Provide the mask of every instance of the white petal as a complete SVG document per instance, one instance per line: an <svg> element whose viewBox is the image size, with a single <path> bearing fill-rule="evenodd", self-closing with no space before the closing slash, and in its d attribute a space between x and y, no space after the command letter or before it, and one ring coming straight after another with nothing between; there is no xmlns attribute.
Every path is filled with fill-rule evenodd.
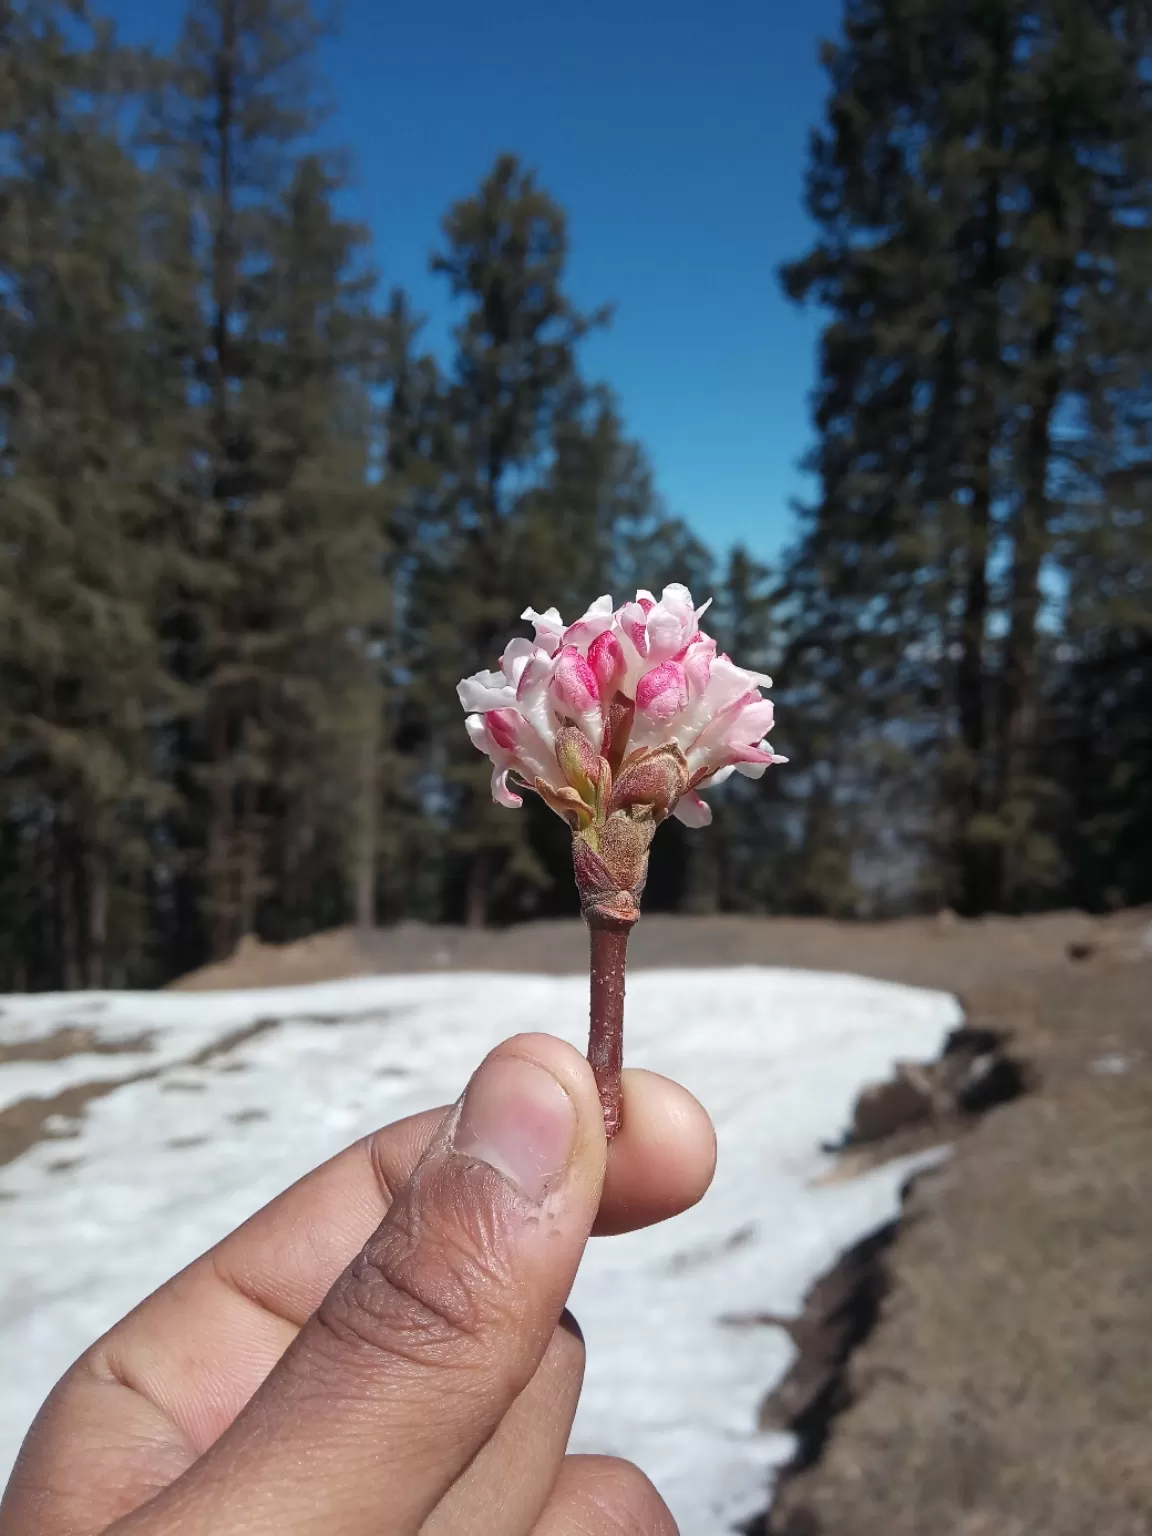
<svg viewBox="0 0 1152 1536"><path fill-rule="evenodd" d="M541 613L530 607L521 614L521 619L534 624L537 644L543 645L550 654L560 645L564 630L564 625L557 608L552 607Z"/></svg>
<svg viewBox="0 0 1152 1536"><path fill-rule="evenodd" d="M535 642L523 637L514 637L505 648L501 660L502 675L508 680L517 681L524 666L533 656L544 649Z"/></svg>
<svg viewBox="0 0 1152 1536"><path fill-rule="evenodd" d="M492 775L491 787L492 797L495 802L507 808L520 808L523 803L522 797L514 792L510 787L508 781L508 771L497 768Z"/></svg>
<svg viewBox="0 0 1152 1536"><path fill-rule="evenodd" d="M469 738L480 751L490 755L495 748L495 744L491 741L486 724L481 714L471 714L466 717L465 726Z"/></svg>
<svg viewBox="0 0 1152 1536"><path fill-rule="evenodd" d="M738 667L725 654L714 657L711 668L708 685L703 700L710 718L716 716L729 706L760 685L757 675Z"/></svg>
<svg viewBox="0 0 1152 1536"><path fill-rule="evenodd" d="M603 594L592 603L578 622L582 622L604 617L610 617L613 612L613 597L609 594Z"/></svg>
<svg viewBox="0 0 1152 1536"><path fill-rule="evenodd" d="M605 594L598 598L581 617L565 630L562 644L574 646L586 655L589 646L599 635L612 628L614 620L613 601L611 595Z"/></svg>
<svg viewBox="0 0 1152 1536"><path fill-rule="evenodd" d="M785 764L788 760L783 756L773 753L769 742L765 739L758 744L761 751L771 754L771 762L746 762L735 765L736 770L746 777L752 779L758 779L762 777L768 766L775 764Z"/></svg>
<svg viewBox="0 0 1152 1536"><path fill-rule="evenodd" d="M687 587L680 583L673 583L666 586L663 590L658 608L675 619L684 636L685 643L696 630L696 616L691 593Z"/></svg>
<svg viewBox="0 0 1152 1536"><path fill-rule="evenodd" d="M551 686L554 669L554 660L539 653L524 674L517 692L516 708L533 727L548 754L554 750L557 730L560 722L554 703Z"/></svg>
<svg viewBox="0 0 1152 1536"><path fill-rule="evenodd" d="M458 698L465 711L471 713L482 713L492 709L515 705L515 687L507 680L502 672L481 672L471 677L463 679L457 685Z"/></svg>
<svg viewBox="0 0 1152 1536"><path fill-rule="evenodd" d="M650 667L672 658L682 649L687 637L684 632L685 626L681 615L659 604L649 614L647 620L648 653L647 657Z"/></svg>
<svg viewBox="0 0 1152 1536"><path fill-rule="evenodd" d="M704 827L712 822L712 809L692 790L681 796L673 813L676 819L691 827Z"/></svg>

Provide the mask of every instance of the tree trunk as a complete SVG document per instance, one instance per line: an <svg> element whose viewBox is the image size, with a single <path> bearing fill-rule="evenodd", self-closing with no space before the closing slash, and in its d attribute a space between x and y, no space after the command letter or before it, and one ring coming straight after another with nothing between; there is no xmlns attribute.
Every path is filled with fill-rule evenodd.
<svg viewBox="0 0 1152 1536"><path fill-rule="evenodd" d="M1040 578L1048 544L1049 519L1048 481L1052 443L1052 419L1060 393L1060 374L1055 352L1059 326L1057 311L1058 297L1054 297L1052 315L1035 339L1032 361L1039 382L1026 435L1022 492L1013 521L1013 556L1009 624L1000 691L1000 734L997 782L997 810L1006 825L1015 820L1006 813L1020 795L1029 770L1037 716L1036 658L1038 621L1041 602ZM1010 902L1018 879L1013 849L1006 841L1001 862L999 900L1002 905Z"/></svg>
<svg viewBox="0 0 1152 1536"><path fill-rule="evenodd" d="M94 845L88 848L85 863L86 907L86 960L87 986L92 989L99 989L106 985L106 972L109 896L109 859L104 849Z"/></svg>
<svg viewBox="0 0 1152 1536"><path fill-rule="evenodd" d="M720 911L722 883L720 851L726 827L726 818L717 816L708 833L690 842L687 886L683 910L694 916L714 915Z"/></svg>
<svg viewBox="0 0 1152 1536"><path fill-rule="evenodd" d="M967 570L957 683L960 732L966 755L966 785L962 812L963 822L959 892L960 910L972 916L988 906L992 888L987 848L974 833L974 824L984 811L984 763L986 730L985 651L988 603L987 565L989 546L991 453L989 449L986 472L975 490L967 532Z"/></svg>
<svg viewBox="0 0 1152 1536"><path fill-rule="evenodd" d="M227 734L224 713L220 700L209 702L209 824L207 832L207 904L209 916L210 958L217 961L227 958L235 946L235 906L232 887L233 866L235 857L231 774L227 759Z"/></svg>
<svg viewBox="0 0 1152 1536"><path fill-rule="evenodd" d="M361 731L354 838L351 854L352 880L356 925L362 928L373 928L376 922L376 859L377 855L379 782L378 767L381 721L381 701L375 688L369 692Z"/></svg>
<svg viewBox="0 0 1152 1536"><path fill-rule="evenodd" d="M230 330L235 284L235 227L233 146L237 45L236 0L225 0L219 9L221 31L215 65L215 110L213 122L216 183L216 219L212 234L212 338L209 365L213 401L212 428L216 456L213 493L225 539L234 522L227 509L230 490L228 468L232 434L229 386L231 373ZM208 737L209 753L208 905L211 959L226 959L238 940L239 901L234 882L241 851L237 846L233 772L229 761L231 741L228 703L218 692L213 699L210 684ZM227 640L228 617L226 605L215 615L222 633L209 641Z"/></svg>
<svg viewBox="0 0 1152 1536"><path fill-rule="evenodd" d="M980 825L986 810L987 698L985 654L989 603L988 571L995 448L997 440L1000 372L1001 180L999 158L1003 148L1003 93L1012 45L1002 10L990 42L996 57L988 107L987 148L991 157L980 243L981 257L975 300L980 309L975 360L977 364L978 418L972 440L972 498L966 538L967 567L957 683L960 733L966 756L967 782L964 799L958 906L962 913L976 915L995 903L997 892L997 850Z"/></svg>
<svg viewBox="0 0 1152 1536"><path fill-rule="evenodd" d="M467 928L478 929L484 928L488 925L494 857L491 849L480 849L474 858L469 870L465 898L464 920Z"/></svg>
<svg viewBox="0 0 1152 1536"><path fill-rule="evenodd" d="M56 840L57 868L57 903L59 934L60 972L64 991L78 990L83 986L80 940L78 873L73 840L58 823Z"/></svg>
<svg viewBox="0 0 1152 1536"><path fill-rule="evenodd" d="M264 870L264 838L261 833L258 802L259 786L249 778L244 784L240 796L240 810L237 840L236 901L237 923L232 945L257 931Z"/></svg>

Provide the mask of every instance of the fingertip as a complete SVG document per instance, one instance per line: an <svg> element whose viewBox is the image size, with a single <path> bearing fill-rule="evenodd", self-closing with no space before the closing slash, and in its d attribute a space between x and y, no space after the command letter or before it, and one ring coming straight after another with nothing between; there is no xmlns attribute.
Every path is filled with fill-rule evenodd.
<svg viewBox="0 0 1152 1536"><path fill-rule="evenodd" d="M494 1048L485 1059L486 1062L501 1057L511 1057L532 1062L548 1070L575 1101L579 1115L583 1117L592 1109L598 1107L594 1077L586 1057L567 1041L547 1033L529 1031L510 1037Z"/></svg>
<svg viewBox="0 0 1152 1536"><path fill-rule="evenodd" d="M606 1146L603 1118L595 1079L587 1059L570 1043L544 1032L523 1032L504 1041L490 1052L471 1079L463 1101L465 1107L483 1078L523 1070L529 1067L545 1073L562 1089L575 1112L575 1132L563 1176L547 1182L565 1208L568 1220L579 1226L583 1220L585 1240L600 1204L606 1160Z"/></svg>
<svg viewBox="0 0 1152 1536"><path fill-rule="evenodd" d="M675 1216L698 1202L711 1184L716 1162L716 1133L706 1110L686 1088L666 1076L640 1069L627 1069L623 1075L623 1123L616 1137L605 1146L601 1111L594 1077L586 1058L568 1042L543 1032L525 1032L500 1043L485 1060L503 1057L529 1061L546 1069L571 1097L577 1108L579 1131L575 1159L576 1183L590 1195L599 1191L598 1210L593 1232L599 1236L634 1230Z"/></svg>
<svg viewBox="0 0 1152 1536"><path fill-rule="evenodd" d="M656 1073L634 1069L624 1072L624 1110L621 1130L609 1145L603 1193L594 1233L602 1236L643 1227L678 1214L700 1201L713 1179L716 1161L716 1136L710 1117L697 1099L681 1085Z"/></svg>

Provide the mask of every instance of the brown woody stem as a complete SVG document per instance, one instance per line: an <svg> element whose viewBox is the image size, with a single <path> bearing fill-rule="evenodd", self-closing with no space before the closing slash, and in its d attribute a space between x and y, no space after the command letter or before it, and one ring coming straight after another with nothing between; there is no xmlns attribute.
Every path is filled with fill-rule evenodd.
<svg viewBox="0 0 1152 1536"><path fill-rule="evenodd" d="M620 1128L622 1113L623 1014L624 1010L626 955L631 923L616 920L593 909L587 913L590 936L590 1031L588 1055L598 1086L607 1139L611 1140Z"/></svg>

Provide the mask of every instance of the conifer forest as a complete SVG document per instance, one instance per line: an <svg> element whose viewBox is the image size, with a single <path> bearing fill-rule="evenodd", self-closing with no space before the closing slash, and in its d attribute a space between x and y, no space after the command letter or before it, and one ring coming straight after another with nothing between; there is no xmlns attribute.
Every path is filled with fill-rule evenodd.
<svg viewBox="0 0 1152 1536"><path fill-rule="evenodd" d="M719 788L709 832L669 825L653 848L648 910L873 917L950 908L966 916L1076 906L1097 912L1152 899L1152 4L1135 0L845 0L839 34L825 46L826 99L806 165L811 245L763 278L821 317L808 454L815 489L774 569L743 548L710 548L661 498L612 392L584 370L581 341L612 318L571 298L566 216L528 160L505 154L428 236L433 270L457 317L450 348L431 349L410 299L384 281L389 259L345 213L352 161L318 145L320 20L306 0L192 0L170 55L125 46L88 0L0 0L0 990L157 985L256 936L281 942L344 923L506 923L576 912L567 827L532 795L516 815L491 805L488 765L464 733L456 680L494 662L526 603L574 618L595 598L680 581L714 602L708 626L744 665L772 673L784 770Z"/></svg>

